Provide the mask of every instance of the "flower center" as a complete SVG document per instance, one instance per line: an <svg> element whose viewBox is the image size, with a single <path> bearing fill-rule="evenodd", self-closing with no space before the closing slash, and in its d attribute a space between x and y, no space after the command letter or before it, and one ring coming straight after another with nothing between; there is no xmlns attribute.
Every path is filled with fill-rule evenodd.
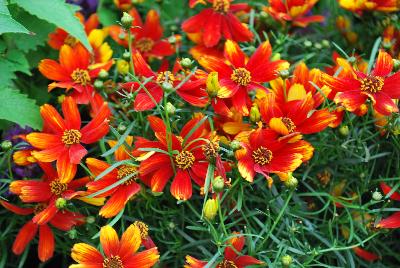
<svg viewBox="0 0 400 268"><path fill-rule="evenodd" d="M246 86L250 83L251 79L251 73L246 69L241 67L236 69L235 69L231 75L231 80L236 83L242 86Z"/></svg>
<svg viewBox="0 0 400 268"><path fill-rule="evenodd" d="M367 76L367 77L362 79L361 82L361 90L366 92L369 93L375 93L381 90L384 84L384 82L383 78L374 76Z"/></svg>
<svg viewBox="0 0 400 268"><path fill-rule="evenodd" d="M262 146L260 146L257 150L253 151L252 156L255 162L260 165L264 165L270 163L273 157L272 151Z"/></svg>
<svg viewBox="0 0 400 268"><path fill-rule="evenodd" d="M292 120L290 118L284 117L281 120L282 122L288 130L289 133L295 132L294 131L296 127Z"/></svg>
<svg viewBox="0 0 400 268"><path fill-rule="evenodd" d="M132 224L135 226L140 230L140 234L142 239L146 239L148 237L148 233L149 229L147 225L144 223L140 221L136 221Z"/></svg>
<svg viewBox="0 0 400 268"><path fill-rule="evenodd" d="M130 175L137 173L137 168L133 166L125 165L124 165L120 167L119 166L117 178L120 179L122 179ZM137 177L138 176L134 175L122 184L126 185L130 185L132 182L136 181Z"/></svg>
<svg viewBox="0 0 400 268"><path fill-rule="evenodd" d="M228 0L214 0L213 5L213 6L214 11L221 13L227 13L230 7L230 1Z"/></svg>
<svg viewBox="0 0 400 268"><path fill-rule="evenodd" d="M239 267L232 261L228 260L224 260L219 264L218 264L217 268L235 268Z"/></svg>
<svg viewBox="0 0 400 268"><path fill-rule="evenodd" d="M80 131L75 129L68 129L70 130L65 130L61 138L61 141L66 145L80 144L80 138L81 140L82 135Z"/></svg>
<svg viewBox="0 0 400 268"><path fill-rule="evenodd" d="M50 184L50 188L52 193L57 196L59 196L68 189L68 184L66 183L62 183L58 180L53 180Z"/></svg>
<svg viewBox="0 0 400 268"><path fill-rule="evenodd" d="M211 141L206 144L202 145L202 149L207 160L209 160L209 161L214 159L217 157L218 153L220 146L219 148L219 143L214 141Z"/></svg>
<svg viewBox="0 0 400 268"><path fill-rule="evenodd" d="M135 43L135 47L141 52L143 53L151 51L154 45L154 41L152 39L148 38L141 38Z"/></svg>
<svg viewBox="0 0 400 268"><path fill-rule="evenodd" d="M91 79L89 74L87 70L79 69L80 68L76 69L72 72L71 77L75 83L85 86L87 83L91 81Z"/></svg>
<svg viewBox="0 0 400 268"><path fill-rule="evenodd" d="M185 170L189 168L193 165L195 161L195 157L194 156L191 152L187 151L183 151L181 152L175 156L175 162L178 167L179 168Z"/></svg>
<svg viewBox="0 0 400 268"><path fill-rule="evenodd" d="M166 72L162 72L158 73L156 81L157 83L162 84L164 82L166 82L172 85L174 84L172 83L176 80L174 74L169 71L164 71Z"/></svg>
<svg viewBox="0 0 400 268"><path fill-rule="evenodd" d="M72 47L75 46L78 42L78 40L74 37L70 35L68 35L64 40L64 44L66 44Z"/></svg>
<svg viewBox="0 0 400 268"><path fill-rule="evenodd" d="M119 256L114 256L104 259L103 264L103 268L122 268L124 267L121 259Z"/></svg>

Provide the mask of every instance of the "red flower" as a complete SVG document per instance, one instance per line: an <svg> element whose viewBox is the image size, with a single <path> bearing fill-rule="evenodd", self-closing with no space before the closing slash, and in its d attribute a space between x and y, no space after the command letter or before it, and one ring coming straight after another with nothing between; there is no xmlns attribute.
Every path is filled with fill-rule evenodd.
<svg viewBox="0 0 400 268"><path fill-rule="evenodd" d="M147 116L150 126L155 133L157 141L150 141L140 137L135 143L135 148L134 155L141 155L146 152L146 148L156 148L165 152L148 152L147 157L143 156L144 160L140 163L139 172L144 183L150 186L153 192L162 192L169 179L173 178L170 190L171 194L178 200L188 200L192 195L192 178L198 186L203 186L209 164L202 147L208 143L204 140L209 138L210 134L205 123L198 125L202 118L198 117L194 118L185 124L178 136L168 132L164 122L159 118L152 116ZM194 132L190 133L195 126L198 126Z"/></svg>
<svg viewBox="0 0 400 268"><path fill-rule="evenodd" d="M381 220L376 226L378 228L400 228L400 212L395 212L390 216L386 218ZM392 191L392 188L383 182L382 181L380 185L384 194L387 195ZM398 192L394 192L388 197L393 200L400 201L400 193Z"/></svg>
<svg viewBox="0 0 400 268"><path fill-rule="evenodd" d="M87 104L94 94L94 90L92 82L98 75L101 69L107 70L112 66L112 61L107 62L102 64L90 65L91 54L80 44L76 44L73 48L67 45L62 46L59 53L59 62L49 59L43 59L39 64L38 69L48 79L56 81L48 85L49 92L55 88L64 88L68 91L74 89L72 95L79 104Z"/></svg>
<svg viewBox="0 0 400 268"><path fill-rule="evenodd" d="M206 0L214 6L211 8L207 8L203 10L198 14L184 21L182 25L183 31L189 33L196 33L201 32L203 37L203 42L206 47L212 47L218 44L222 37L226 39L230 39L239 42L252 41L253 35L249 29L242 24L234 14L236 12L248 9L248 5L244 3L235 4L231 4L232 0Z"/></svg>
<svg viewBox="0 0 400 268"><path fill-rule="evenodd" d="M353 112L360 108L369 98L372 102L373 106L376 111L384 115L390 115L391 113L400 111L392 99L396 99L400 98L400 71L390 76L389 76L392 71L393 65L392 57L387 53L381 50L379 53L374 70L369 74L359 72L350 67L351 77L335 77L324 74L323 77L326 84L334 91L338 92L334 99L335 102L342 105L348 110Z"/></svg>
<svg viewBox="0 0 400 268"><path fill-rule="evenodd" d="M285 173L292 172L301 165L301 163L310 159L313 153L313 148L307 141L299 140L299 136L287 136L282 138L278 138L278 134L274 131L270 129L266 129L258 128L249 134L248 141L241 143L242 149L236 150L235 155L238 161L238 169L243 178L252 183L255 173L259 173L265 176L271 184L271 180L269 176L270 173Z"/></svg>
<svg viewBox="0 0 400 268"><path fill-rule="evenodd" d="M380 258L379 257L379 256L372 252L366 250L360 247L354 247L353 250L357 256L358 256L363 259L367 261L372 262Z"/></svg>
<svg viewBox="0 0 400 268"><path fill-rule="evenodd" d="M248 91L263 88L262 83L275 79L279 70L288 68L289 64L285 60L270 61L272 50L269 42L267 41L261 44L251 57L248 60L247 57L236 43L227 39L224 50L225 58L217 58L209 56L200 57L199 63L209 72L217 72L221 88L218 94L218 98L229 98L236 110L245 115L249 115L249 107L251 101L248 95Z"/></svg>
<svg viewBox="0 0 400 268"><path fill-rule="evenodd" d="M19 231L14 241L12 248L13 253L20 256L24 251L27 245L33 240L39 230L38 255L40 261L44 262L52 258L55 246L54 235L50 226L46 224L39 225L30 219ZM84 223L84 219L83 215L64 210L61 212L57 212L50 221L51 225L59 230L66 231L70 230L73 226L82 224ZM10 211L18 215L24 215L37 214L48 206L42 203L32 208L21 208L4 201L0 201L0 204Z"/></svg>
<svg viewBox="0 0 400 268"><path fill-rule="evenodd" d="M57 169L70 164L79 164L82 158L87 154L87 150L83 147L81 143L88 144L94 143L107 134L109 130L108 120L109 110L106 102L104 103L94 118L81 129L81 117L76 103L72 97L66 97L62 104L62 108L65 119L63 119L53 106L46 104L39 109L44 122L44 128L43 132L36 132L28 134L26 138L28 142L39 150L31 153L38 161L47 162L57 161Z"/></svg>
<svg viewBox="0 0 400 268"><path fill-rule="evenodd" d="M315 4L319 1L317 0L269 0L269 5L271 6L265 8L266 10L274 19L283 23L287 21L291 22L293 26L306 27L311 23L316 22L324 22L324 16L319 15L315 15L307 16L307 15Z"/></svg>

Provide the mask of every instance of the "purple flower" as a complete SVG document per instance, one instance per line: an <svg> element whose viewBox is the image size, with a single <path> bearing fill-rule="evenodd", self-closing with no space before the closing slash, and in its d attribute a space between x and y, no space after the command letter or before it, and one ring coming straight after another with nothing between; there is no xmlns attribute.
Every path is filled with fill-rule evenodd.
<svg viewBox="0 0 400 268"><path fill-rule="evenodd" d="M67 2L72 4L79 5L81 8L80 12L86 17L90 16L91 14L96 12L97 7L98 3L98 0L67 0Z"/></svg>

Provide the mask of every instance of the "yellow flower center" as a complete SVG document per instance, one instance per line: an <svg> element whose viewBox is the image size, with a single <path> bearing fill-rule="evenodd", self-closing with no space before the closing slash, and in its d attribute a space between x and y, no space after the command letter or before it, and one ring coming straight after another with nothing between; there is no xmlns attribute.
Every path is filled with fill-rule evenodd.
<svg viewBox="0 0 400 268"><path fill-rule="evenodd" d="M68 129L70 130L65 130L61 138L61 141L66 145L80 144L80 138L81 140L82 135L80 131L75 129Z"/></svg>
<svg viewBox="0 0 400 268"><path fill-rule="evenodd" d="M372 76L368 76L365 78L361 79L361 90L366 92L369 93L375 93L381 90L384 84L384 79L380 77Z"/></svg>
<svg viewBox="0 0 400 268"><path fill-rule="evenodd" d="M158 73L156 81L157 83L162 84L164 82L166 82L172 85L173 85L173 83L176 79L174 75L169 71L164 71L166 72L162 72Z"/></svg>
<svg viewBox="0 0 400 268"><path fill-rule="evenodd" d="M139 229L141 238L144 239L146 239L148 237L148 233L149 229L147 225L144 223L140 221L136 221L132 224L135 226Z"/></svg>
<svg viewBox="0 0 400 268"><path fill-rule="evenodd" d="M214 159L217 157L218 153L220 146L219 148L219 143L214 141L211 141L206 144L202 146L202 151L203 149L204 154L209 161Z"/></svg>
<svg viewBox="0 0 400 268"><path fill-rule="evenodd" d="M237 268L238 266L232 261L227 260L223 260L220 264L218 264L217 268Z"/></svg>
<svg viewBox="0 0 400 268"><path fill-rule="evenodd" d="M68 184L66 183L62 183L58 180L53 180L50 184L50 189L53 194L57 196L59 196L68 189Z"/></svg>
<svg viewBox="0 0 400 268"><path fill-rule="evenodd" d="M76 45L78 42L78 40L74 37L70 35L68 35L64 40L64 44L68 45L72 47Z"/></svg>
<svg viewBox="0 0 400 268"><path fill-rule="evenodd" d="M132 166L128 165L124 165L120 167L119 166L117 178L120 179L122 179L130 175L137 173L137 167ZM134 176L133 176L123 183L125 185L129 185L133 182L136 181L137 177L135 174Z"/></svg>
<svg viewBox="0 0 400 268"><path fill-rule="evenodd" d="M89 74L87 70L79 69L80 68L76 69L72 72L71 77L75 83L85 86L87 83L91 81L91 79Z"/></svg>
<svg viewBox="0 0 400 268"><path fill-rule="evenodd" d="M135 43L135 47L141 52L143 53L151 51L154 45L154 41L152 39L148 38L141 38Z"/></svg>
<svg viewBox="0 0 400 268"><path fill-rule="evenodd" d="M103 264L103 268L122 268L124 267L121 259L119 256L114 256L104 259Z"/></svg>
<svg viewBox="0 0 400 268"><path fill-rule="evenodd" d="M284 117L282 119L282 123L285 125L288 130L289 133L295 132L294 131L296 128L295 124L293 122L290 118Z"/></svg>
<svg viewBox="0 0 400 268"><path fill-rule="evenodd" d="M214 11L221 13L227 13L230 7L230 1L228 0L214 0L213 5L213 6Z"/></svg>
<svg viewBox="0 0 400 268"><path fill-rule="evenodd" d="M257 150L253 151L252 156L256 164L263 165L270 163L273 157L272 151L262 146L260 146Z"/></svg>
<svg viewBox="0 0 400 268"><path fill-rule="evenodd" d="M189 168L193 165L195 161L195 157L194 156L191 152L187 151L183 151L181 152L175 156L175 162L178 167L179 168L185 170Z"/></svg>
<svg viewBox="0 0 400 268"><path fill-rule="evenodd" d="M241 67L236 69L235 69L231 75L231 80L236 83L242 86L247 86L251 81L251 73L246 69Z"/></svg>

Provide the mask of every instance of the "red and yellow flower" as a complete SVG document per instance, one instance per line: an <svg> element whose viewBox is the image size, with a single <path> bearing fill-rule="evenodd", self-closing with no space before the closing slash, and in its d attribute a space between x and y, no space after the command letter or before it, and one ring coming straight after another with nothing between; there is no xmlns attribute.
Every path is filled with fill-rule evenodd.
<svg viewBox="0 0 400 268"><path fill-rule="evenodd" d="M398 2L395 0L338 0L341 7L343 8L359 14L362 14L363 11L373 11L390 12L394 12L399 10Z"/></svg>
<svg viewBox="0 0 400 268"><path fill-rule="evenodd" d="M57 161L57 169L72 164L79 164L82 158L87 154L87 150L81 144L90 144L96 142L108 133L109 129L108 119L109 113L109 108L105 102L92 120L81 129L81 117L75 100L71 97L65 97L62 106L64 116L64 120L54 107L48 104L41 106L40 111L44 124L43 132L36 132L28 134L25 139L38 150L31 153L38 161L45 162L50 162Z"/></svg>
<svg viewBox="0 0 400 268"><path fill-rule="evenodd" d="M308 15L313 7L319 0L269 0L269 7L265 7L265 10L276 20L282 23L290 22L294 26L303 27L307 27L311 23L324 21L324 16L318 15Z"/></svg>
<svg viewBox="0 0 400 268"><path fill-rule="evenodd" d="M234 14L236 12L248 10L249 6L245 3L231 4L232 0L206 0L207 2L212 4L212 8L207 8L203 10L198 14L186 20L182 24L182 28L184 32L191 33L202 33L203 42L206 47L211 47L216 46L221 39L230 39L239 42L251 41L253 37L253 33L243 24L239 20Z"/></svg>
<svg viewBox="0 0 400 268"><path fill-rule="evenodd" d="M375 226L378 228L400 228L400 212L396 212L389 216L390 217L385 218L378 222L379 223ZM392 190L392 188L388 185L386 183L382 182L380 185L382 190L385 195L388 195ZM400 201L400 193L398 192L394 192L388 197L391 199L396 201Z"/></svg>
<svg viewBox="0 0 400 268"><path fill-rule="evenodd" d="M120 240L115 230L109 225L102 227L100 231L100 241L103 254L93 246L85 243L78 243L74 245L71 251L71 256L78 264L69 265L70 268L102 268L106 267L113 268L149 268L154 266L158 261L160 256L156 247L155 247L139 252L138 251L141 244L141 240L140 231L138 227L132 224L124 232Z"/></svg>
<svg viewBox="0 0 400 268"><path fill-rule="evenodd" d="M249 59L241 49L238 44L231 40L226 40L224 51L225 58L218 58L210 56L205 56L200 58L199 63L209 72L217 72L220 88L217 97L221 99L229 99L236 110L244 115L248 115L251 101L248 95L249 90L263 89L262 83L270 81L276 78L278 71L289 67L289 63L283 60L270 61L272 50L270 43L267 41L261 44Z"/></svg>
<svg viewBox="0 0 400 268"><path fill-rule="evenodd" d="M349 75L345 77L336 77L324 74L323 77L324 81L334 92L338 92L334 98L335 102L344 106L349 111L353 112L360 108L365 104L368 99L372 101L373 108L380 114L387 115L399 111L397 106L393 99L397 99L400 98L400 72L390 75L393 68L393 64L392 57L387 53L383 51L380 51L376 62L375 67L371 73L367 74L355 70L349 64L347 67Z"/></svg>

